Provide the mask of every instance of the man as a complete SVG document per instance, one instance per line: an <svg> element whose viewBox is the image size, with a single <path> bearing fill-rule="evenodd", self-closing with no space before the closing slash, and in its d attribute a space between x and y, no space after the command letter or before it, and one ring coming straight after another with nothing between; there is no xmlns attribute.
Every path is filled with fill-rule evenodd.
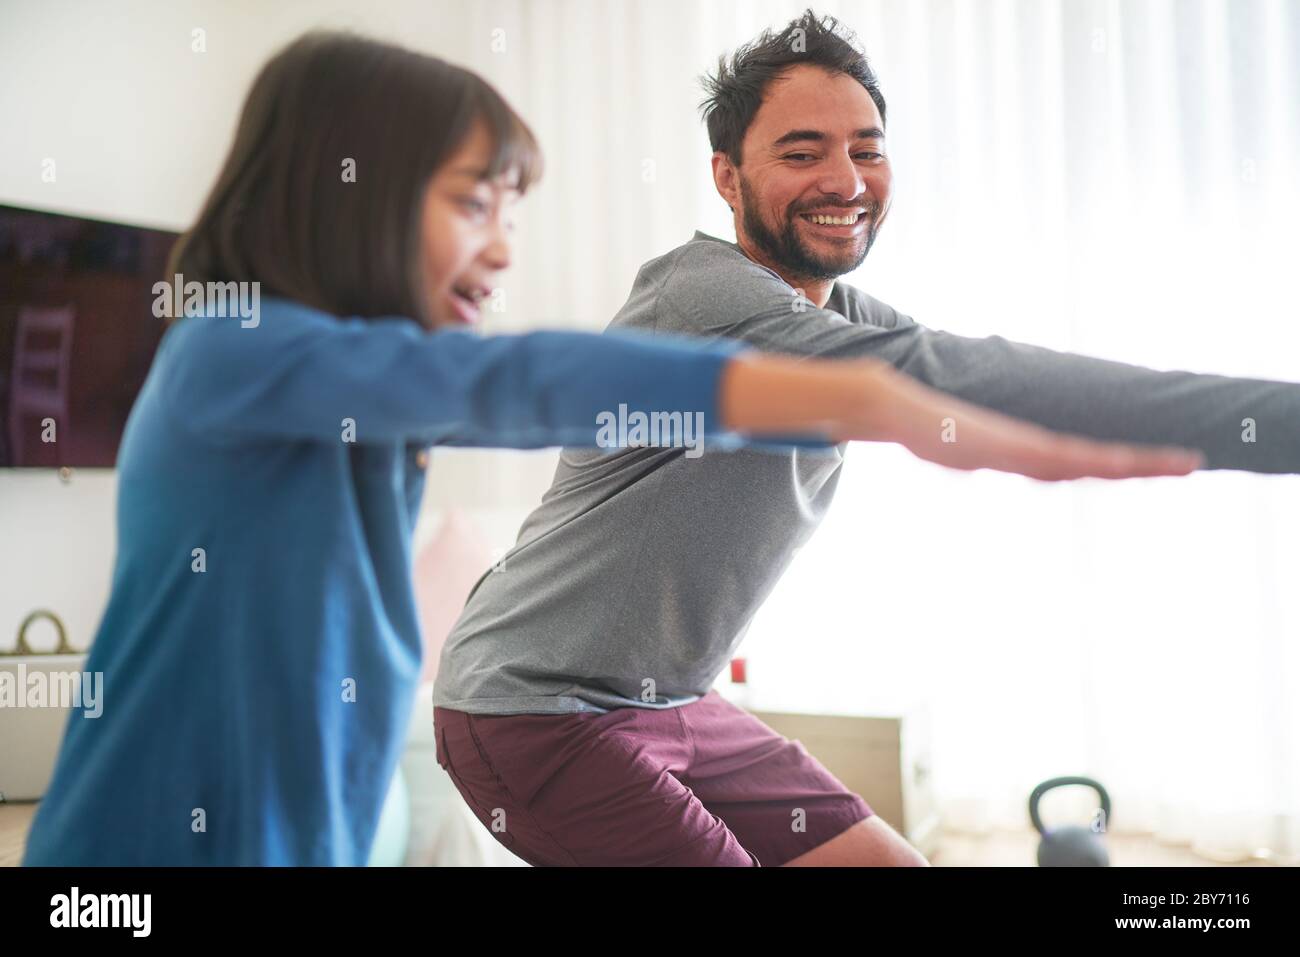
<svg viewBox="0 0 1300 957"><path fill-rule="evenodd" d="M787 741L710 690L794 552L814 532L835 492L841 449L719 452L688 460L678 449L563 450L553 485L521 530L517 544L477 585L442 654L434 695L440 761L498 840L532 863L925 864L924 859L795 742ZM770 30L720 64L705 104L716 189L734 213L736 244L702 235L645 265L613 326L742 339L765 350L821 357L874 356L950 395L1067 433L1200 449L1207 468L1300 472L1300 385L1148 369L991 338L967 338L930 329L837 279L862 263L890 209L891 173L885 146L885 102L869 65L833 20L808 13L775 35ZM1243 440L1250 419L1258 441Z"/></svg>

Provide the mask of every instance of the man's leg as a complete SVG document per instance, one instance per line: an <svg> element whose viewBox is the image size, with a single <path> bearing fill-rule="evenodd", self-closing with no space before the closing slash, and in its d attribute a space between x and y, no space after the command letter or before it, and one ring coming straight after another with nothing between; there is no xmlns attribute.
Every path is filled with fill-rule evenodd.
<svg viewBox="0 0 1300 957"><path fill-rule="evenodd" d="M928 861L909 843L876 814L855 824L837 836L813 849L787 862L785 866L930 866Z"/></svg>
<svg viewBox="0 0 1300 957"><path fill-rule="evenodd" d="M682 720L682 736L688 743L688 762L682 780L709 811L716 815L762 866L782 866L788 863L817 866L874 865L926 866L924 858L876 815L861 796L850 790L807 751L800 741L785 738L753 715L729 702L714 690L700 700L674 709Z"/></svg>
<svg viewBox="0 0 1300 957"><path fill-rule="evenodd" d="M476 816L501 845L533 866L757 866L761 863L678 778L691 753L676 708L662 711L628 707L602 713L476 715L436 707L434 716L438 760Z"/></svg>

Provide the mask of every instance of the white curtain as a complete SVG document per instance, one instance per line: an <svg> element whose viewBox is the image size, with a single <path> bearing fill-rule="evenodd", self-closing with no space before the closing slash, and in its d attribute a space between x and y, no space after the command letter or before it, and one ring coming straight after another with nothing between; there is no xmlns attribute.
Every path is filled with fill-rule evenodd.
<svg viewBox="0 0 1300 957"><path fill-rule="evenodd" d="M941 471L891 447L852 447L833 510L754 622L745 645L754 679L813 700L852 700L865 708L921 705L930 715L934 785L949 828L1024 827L1028 791L1049 776L1084 773L1102 780L1115 800L1111 832L1144 831L1223 863L1262 855L1293 863L1300 854L1300 479L1224 472L1113 484L1042 485L1014 477ZM889 223L854 283L934 329L1012 339L1160 368L1300 381L1300 318L1293 295L1300 219L1300 4L1291 0L988 0L968 3L896 1L821 4L856 29L883 81L897 193ZM460 59L495 81L535 126L547 151L546 179L528 203L500 329L550 324L601 329L622 302L640 263L687 240L696 227L731 238L728 213L712 189L696 79L723 51L800 12L795 2L487 3L475 5ZM520 478L532 505L553 460L505 455L490 460Z"/></svg>

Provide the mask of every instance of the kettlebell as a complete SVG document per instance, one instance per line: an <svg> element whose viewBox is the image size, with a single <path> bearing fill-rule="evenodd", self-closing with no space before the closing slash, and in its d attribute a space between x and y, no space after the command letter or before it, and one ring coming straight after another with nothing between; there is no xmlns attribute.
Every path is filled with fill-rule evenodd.
<svg viewBox="0 0 1300 957"><path fill-rule="evenodd" d="M1087 777L1067 776L1048 780L1036 786L1029 798L1029 811L1031 822L1042 837L1036 854L1039 867L1080 866L1109 866L1108 854L1102 836L1108 828L1111 817L1111 806L1108 794L1100 783ZM1045 828L1041 819L1038 806L1042 795L1051 789L1068 785L1081 785L1093 788L1099 794L1101 815L1100 829L1095 829L1096 825L1084 826L1073 825L1050 829Z"/></svg>

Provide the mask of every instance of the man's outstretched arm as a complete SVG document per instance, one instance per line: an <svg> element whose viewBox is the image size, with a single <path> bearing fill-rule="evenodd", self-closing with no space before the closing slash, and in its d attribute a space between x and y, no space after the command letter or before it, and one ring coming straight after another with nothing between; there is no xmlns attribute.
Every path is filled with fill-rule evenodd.
<svg viewBox="0 0 1300 957"><path fill-rule="evenodd" d="M1058 431L1105 440L1200 449L1206 469L1234 469L1265 473L1300 473L1300 384L1178 371L1164 371L1011 341L999 336L974 338L933 330L873 300L868 302L875 325L851 322L835 312L792 300L788 287L773 277L770 284L749 281L730 286L742 303L673 296L665 303L663 328L674 326L745 340L762 349L798 355L828 357L875 356L929 386L963 400Z"/></svg>
<svg viewBox="0 0 1300 957"><path fill-rule="evenodd" d="M916 379L970 402L1059 431L1100 439L1200 449L1206 469L1234 469L1266 473L1300 473L1300 384L1177 371L1163 371L1010 341L1002 337L968 338L911 324L884 341L862 337L862 346Z"/></svg>

